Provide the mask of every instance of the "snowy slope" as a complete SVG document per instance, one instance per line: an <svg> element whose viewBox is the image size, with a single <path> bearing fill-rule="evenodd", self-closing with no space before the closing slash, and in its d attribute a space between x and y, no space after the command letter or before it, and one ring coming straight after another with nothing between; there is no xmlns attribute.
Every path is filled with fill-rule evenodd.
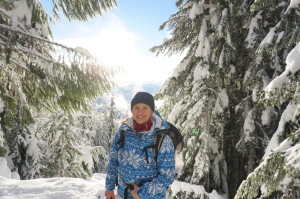
<svg viewBox="0 0 300 199"><path fill-rule="evenodd" d="M17 176L12 174L8 168L5 158L0 157L0 177L0 199L99 199L103 199L105 191L105 180L106 174L94 173L92 177L85 180L78 178L44 178L29 180L19 180ZM174 196L180 192L188 194L193 193L195 194L195 197L200 197L200 198L205 196L211 199L226 199L226 196L220 196L215 190L211 193L206 192L203 186L196 185L192 185L184 182L175 181L171 187L172 192L168 198L174 198Z"/></svg>
<svg viewBox="0 0 300 199"><path fill-rule="evenodd" d="M105 174L96 173L89 179L85 180L77 178L45 178L30 180L24 180L10 179L0 176L0 198L3 199L100 199L104 199L105 183ZM188 193L194 192L198 198L204 195L208 196L211 199L226 199L226 197L220 196L215 190L211 193L205 192L204 187L176 181L172 185L173 195L168 198L172 198L175 194L181 191Z"/></svg>
<svg viewBox="0 0 300 199"><path fill-rule="evenodd" d="M45 178L30 180L24 180L8 179L4 177L0 176L0 198L3 199L67 199L93 199L104 198L105 174L95 173L90 179L86 180L81 179L77 178Z"/></svg>

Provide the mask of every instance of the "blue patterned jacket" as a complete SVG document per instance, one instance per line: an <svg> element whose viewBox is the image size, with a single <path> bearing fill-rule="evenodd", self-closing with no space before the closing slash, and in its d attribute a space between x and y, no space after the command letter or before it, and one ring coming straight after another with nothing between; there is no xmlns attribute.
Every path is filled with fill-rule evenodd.
<svg viewBox="0 0 300 199"><path fill-rule="evenodd" d="M110 152L109 163L106 180L106 191L111 191L115 189L116 183L118 187L118 193L123 199L126 184L133 184L135 183L139 185L138 194L141 199L164 199L167 186L171 185L173 183L175 174L175 169L174 146L172 140L169 136L166 136L158 153L157 162L154 160L152 148L150 148L145 152L143 152L144 147L154 144L154 135L159 130L169 128L169 125L157 115L153 113L152 118L153 124L150 131L143 131L137 134L133 129L133 119L130 118L122 124L113 141ZM125 135L125 144L122 148L116 143L120 140L121 130L125 130L127 132ZM131 199L133 198L129 192L127 197ZM147 163L146 156L147 151L149 163Z"/></svg>

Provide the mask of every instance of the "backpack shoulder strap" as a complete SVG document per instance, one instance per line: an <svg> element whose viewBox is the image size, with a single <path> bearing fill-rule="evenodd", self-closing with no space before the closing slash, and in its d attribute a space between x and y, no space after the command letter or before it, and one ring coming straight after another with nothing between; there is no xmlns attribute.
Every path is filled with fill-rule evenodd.
<svg viewBox="0 0 300 199"><path fill-rule="evenodd" d="M156 162L157 162L157 156L160 149L163 141L166 135L169 134L169 130L167 129L163 129L165 130L161 130L157 132L154 138L153 156Z"/></svg>
<svg viewBox="0 0 300 199"><path fill-rule="evenodd" d="M122 130L121 130L120 134L120 138L117 143L119 145L119 149L120 148L124 147L125 143L125 136L127 132L128 131Z"/></svg>
<svg viewBox="0 0 300 199"><path fill-rule="evenodd" d="M176 127L176 126L169 122L168 123L170 127L170 137L172 138L174 145L174 149L180 152L183 150L184 144L183 137L180 131Z"/></svg>

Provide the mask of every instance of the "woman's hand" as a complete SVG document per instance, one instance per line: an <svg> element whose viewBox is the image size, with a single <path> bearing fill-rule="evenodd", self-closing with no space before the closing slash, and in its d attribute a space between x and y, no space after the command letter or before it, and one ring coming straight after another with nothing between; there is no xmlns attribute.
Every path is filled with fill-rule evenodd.
<svg viewBox="0 0 300 199"><path fill-rule="evenodd" d="M140 199L140 198L137 193L138 186L136 184L132 185L134 186L134 189L130 191L131 194L134 199Z"/></svg>
<svg viewBox="0 0 300 199"><path fill-rule="evenodd" d="M114 191L106 191L105 193L105 197L108 199L115 199L115 195Z"/></svg>

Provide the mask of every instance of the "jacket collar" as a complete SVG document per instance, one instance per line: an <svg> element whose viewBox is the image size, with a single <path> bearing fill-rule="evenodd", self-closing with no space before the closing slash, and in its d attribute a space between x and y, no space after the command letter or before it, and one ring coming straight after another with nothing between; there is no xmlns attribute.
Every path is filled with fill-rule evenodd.
<svg viewBox="0 0 300 199"><path fill-rule="evenodd" d="M148 131L151 132L155 129L165 129L165 125L164 127L162 118L154 113L153 113L151 117L152 123L153 123L151 129ZM133 118L131 118L133 117L129 118L123 123L125 124L131 128L134 129L133 126Z"/></svg>

